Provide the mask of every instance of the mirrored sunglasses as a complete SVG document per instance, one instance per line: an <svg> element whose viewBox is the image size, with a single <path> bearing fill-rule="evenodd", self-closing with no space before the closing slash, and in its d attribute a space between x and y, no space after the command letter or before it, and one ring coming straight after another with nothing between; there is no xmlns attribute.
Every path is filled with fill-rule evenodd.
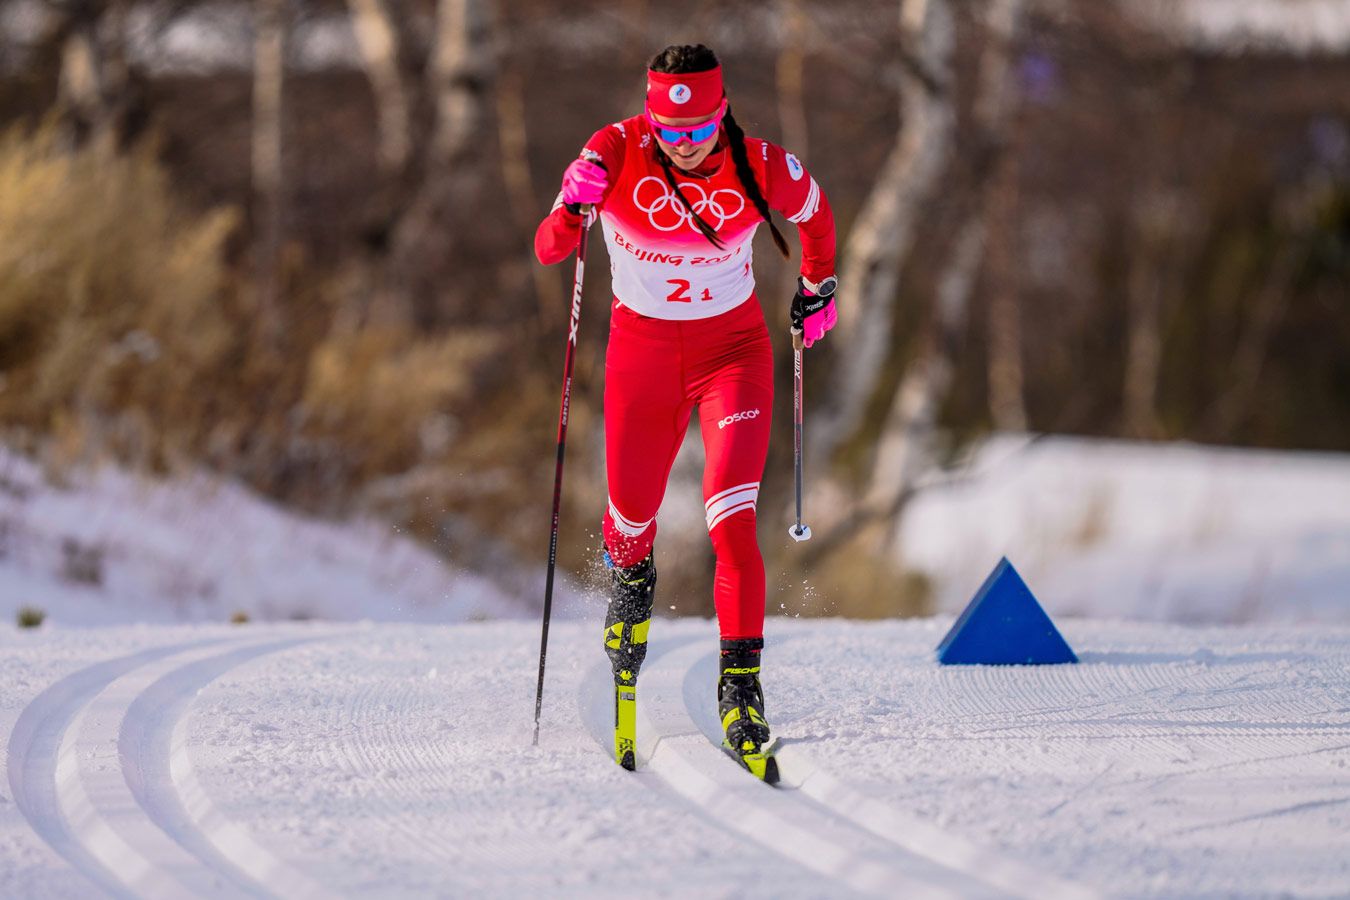
<svg viewBox="0 0 1350 900"><path fill-rule="evenodd" d="M704 143L715 136L727 109L727 103L724 99L719 109L710 121L687 126L670 126L659 123L652 115L649 108L644 113L656 136L660 141L671 144L678 144L682 141L686 140L695 145Z"/></svg>

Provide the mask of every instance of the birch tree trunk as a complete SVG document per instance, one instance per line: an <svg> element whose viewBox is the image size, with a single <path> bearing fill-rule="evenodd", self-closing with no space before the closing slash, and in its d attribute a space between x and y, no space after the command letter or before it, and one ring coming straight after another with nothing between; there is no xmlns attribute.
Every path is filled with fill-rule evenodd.
<svg viewBox="0 0 1350 900"><path fill-rule="evenodd" d="M989 225L999 205L999 175L1013 163L1008 151L1007 128L1016 98L1011 71L1013 42L1024 0L994 0L988 10L985 47L981 56L974 118L989 157L979 179L977 200L962 226L938 287L936 312L915 363L907 371L890 409L868 486L868 504L880 512L886 525L883 546L889 543L899 511L921 473L931 464L931 453L939 409L954 380L957 350L969 318L970 299L985 256ZM1015 296L1010 309L1002 312L1016 322ZM1020 355L1020 341L1012 344L1012 356ZM1008 329L1016 336L1015 323Z"/></svg>
<svg viewBox="0 0 1350 900"><path fill-rule="evenodd" d="M66 137L72 146L81 144L94 129L101 116L103 87L101 82L97 48L93 32L98 22L80 19L72 22L70 29L61 47L61 61L58 88L58 97L66 125Z"/></svg>
<svg viewBox="0 0 1350 900"><path fill-rule="evenodd" d="M489 0L442 0L438 6L436 43L431 62L431 92L436 108L436 118L431 140L431 166L452 167L459 162L474 133L474 128L482 118L482 88L490 67Z"/></svg>
<svg viewBox="0 0 1350 900"><path fill-rule="evenodd" d="M954 25L947 0L902 0L900 5L901 29L918 71L903 80L900 95L900 130L898 139L849 235L840 269L840 322L830 340L844 349L832 374L831 407L822 410L811 430L811 458L827 461L861 429L864 410L880 385L893 331L901 266L911 246L919 212L936 187L950 152L955 117L949 90Z"/></svg>
<svg viewBox="0 0 1350 900"><path fill-rule="evenodd" d="M1294 293L1291 282L1295 273L1294 252L1286 245L1278 251L1269 271L1252 303L1229 368L1230 375L1227 388L1220 393L1205 419L1201 430L1217 443L1238 443L1235 433L1254 407L1273 337L1290 306L1290 298Z"/></svg>
<svg viewBox="0 0 1350 900"><path fill-rule="evenodd" d="M411 101L401 73L399 33L387 0L348 0L353 28L364 67L373 92L378 120L378 158L381 171L386 178L396 177L404 171L410 157L412 144L411 119Z"/></svg>
<svg viewBox="0 0 1350 900"><path fill-rule="evenodd" d="M1156 438L1160 432L1156 411L1156 400L1162 344L1160 331L1161 299L1161 279L1156 260L1147 257L1134 259L1128 277L1128 308L1129 320L1125 360L1123 397L1125 430L1131 436L1143 439ZM1153 251L1145 250L1150 257Z"/></svg>
<svg viewBox="0 0 1350 900"><path fill-rule="evenodd" d="M807 19L800 0L780 0L780 17L784 30L784 38L777 57L776 74L782 145L802 159L809 159L808 131L804 92L804 78Z"/></svg>
<svg viewBox="0 0 1350 900"><path fill-rule="evenodd" d="M1024 397L1023 346L1018 294L1019 265L1017 255L1018 153L1020 129L1017 114L1020 99L1014 69L1014 52L1026 0L994 0L988 14L988 42L981 65L981 87L975 116L993 150L986 212L988 227L985 255L986 283L988 287L988 387L990 414L995 428L1005 431L1024 431L1028 428Z"/></svg>
<svg viewBox="0 0 1350 900"><path fill-rule="evenodd" d="M284 212L283 121L284 65L287 25L287 0L255 0L255 29L251 173L254 210L255 246L255 286L261 324L269 334L276 329L280 296L280 262Z"/></svg>
<svg viewBox="0 0 1350 900"><path fill-rule="evenodd" d="M1162 322L1168 298L1171 261L1182 257L1196 236L1195 213L1178 187L1174 151L1183 137L1180 125L1171 121L1160 129L1149 122L1160 96L1176 96L1184 90L1189 76L1184 61L1172 60L1155 81L1139 88L1132 97L1138 131L1146 136L1136 154L1141 162L1140 181L1142 187L1129 203L1130 241L1126 281L1128 321L1123 379L1123 424L1126 434L1143 439L1161 438L1164 432L1157 408L1163 350Z"/></svg>
<svg viewBox="0 0 1350 900"><path fill-rule="evenodd" d="M394 229L390 279L393 287L375 317L427 327L453 312L451 301L466 301L463 273L451 272L446 265L457 238L461 240L479 212L477 187L484 179L481 154L475 159L476 135L483 120L485 95L493 66L490 26L491 0L440 0L437 9L435 43L428 69L428 89L434 109L434 120L427 149L424 173L409 209Z"/></svg>
<svg viewBox="0 0 1350 900"><path fill-rule="evenodd" d="M545 328L562 323L566 309L565 288L558 269L540 265L533 255L533 235L541 216L541 209L529 164L528 152L529 140L528 123L525 105L525 76L518 63L503 65L496 89L496 107L500 150L500 161L508 202L516 229L521 240L524 263L530 271L540 324Z"/></svg>
<svg viewBox="0 0 1350 900"><path fill-rule="evenodd" d="M938 285L934 315L923 335L914 362L908 367L887 409L885 421L860 503L835 503L851 512L813 551L817 556L854 539L861 532L870 535L865 549L888 556L900 512L923 472L929 468L940 407L954 380L959 343L968 325L970 303L984 258L990 213L995 204L994 177L1006 149L1002 138L1014 94L1008 89L1011 60L1009 37L1024 0L996 0L990 11L990 33L980 63L978 92L976 96L976 123L993 157L979 176L978 194L958 232Z"/></svg>
<svg viewBox="0 0 1350 900"><path fill-rule="evenodd" d="M1150 187L1132 204L1132 244L1127 279L1127 306L1128 322L1123 380L1123 424L1127 434L1144 440L1161 437L1162 429L1157 410L1157 399L1162 357L1162 318L1166 287L1164 270L1177 242L1184 240L1180 197L1164 185L1161 165L1153 165L1149 174Z"/></svg>
<svg viewBox="0 0 1350 900"><path fill-rule="evenodd" d="M874 469L868 484L867 503L886 522L890 524L922 472L928 467L931 440L936 428L939 408L954 379L956 350L967 324L970 300L980 268L987 228L981 214L969 216L956 240L952 254L938 287L935 319L924 338L918 357L905 373L887 415L887 425L879 442Z"/></svg>
<svg viewBox="0 0 1350 900"><path fill-rule="evenodd" d="M988 292L988 318L987 325L989 410L994 427L999 431L1022 432L1027 430L1028 422L1024 397L1023 342L1019 301L1019 266L1016 252L1018 191L1015 153L1005 153L998 162L991 193L986 261Z"/></svg>

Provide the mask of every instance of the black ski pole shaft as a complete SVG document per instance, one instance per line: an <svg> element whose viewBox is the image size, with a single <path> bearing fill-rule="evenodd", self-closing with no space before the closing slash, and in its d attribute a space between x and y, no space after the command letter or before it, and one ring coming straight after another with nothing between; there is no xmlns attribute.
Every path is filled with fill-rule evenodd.
<svg viewBox="0 0 1350 900"><path fill-rule="evenodd" d="M794 335L794 458L796 523L797 531L801 532L802 520L802 461L803 439L803 351L800 345L800 336Z"/></svg>
<svg viewBox="0 0 1350 900"><path fill-rule="evenodd" d="M803 443L803 373L804 339L801 331L794 329L792 335L794 354L794 462L796 513L796 524L788 530L795 541L805 541L811 537L811 529L802 523Z"/></svg>
<svg viewBox="0 0 1350 900"><path fill-rule="evenodd" d="M551 532L548 558L535 711L533 745L538 746L549 627L557 556L566 433L570 406L572 373L579 326L590 208L582 207L581 231L578 246L568 339L566 347L557 438L557 449Z"/></svg>

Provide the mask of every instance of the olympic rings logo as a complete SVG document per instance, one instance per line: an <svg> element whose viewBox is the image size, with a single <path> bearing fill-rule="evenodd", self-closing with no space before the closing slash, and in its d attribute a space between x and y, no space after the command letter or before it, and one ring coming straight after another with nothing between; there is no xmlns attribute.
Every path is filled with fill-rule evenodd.
<svg viewBox="0 0 1350 900"><path fill-rule="evenodd" d="M636 184L633 194L633 203L638 210L646 213L653 227L664 232L674 232L684 224L694 231L698 230L690 210L672 191L665 181L654 176L646 176ZM745 208L746 201L743 195L732 189L717 189L709 193L699 184L687 183L681 186L681 191L688 200L694 213L701 217L717 230L738 216ZM644 186L649 182L656 186L657 193L653 196L650 190L644 191ZM650 198L650 202L644 201L644 196Z"/></svg>

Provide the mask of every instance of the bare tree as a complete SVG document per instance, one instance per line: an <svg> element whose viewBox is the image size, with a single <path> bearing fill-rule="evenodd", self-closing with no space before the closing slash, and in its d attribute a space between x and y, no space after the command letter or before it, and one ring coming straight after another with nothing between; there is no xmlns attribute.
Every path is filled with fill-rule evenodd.
<svg viewBox="0 0 1350 900"><path fill-rule="evenodd" d="M950 90L950 57L954 40L953 20L947 0L901 0L900 17L904 51L909 74L902 82L900 93L900 130L894 147L852 229L842 255L840 304L842 312L836 343L849 347L832 374L833 408L823 411L811 433L811 459L827 460L860 429L865 408L880 386L893 329L901 267L911 245L919 211L935 190L950 154L955 117Z"/></svg>
<svg viewBox="0 0 1350 900"><path fill-rule="evenodd" d="M59 52L59 72L57 84L57 107L68 142L73 145L91 141L111 149L125 136L128 115L133 105L131 74L126 55L128 0L90 0L77 3L48 3L54 18L48 39Z"/></svg>
<svg viewBox="0 0 1350 900"><path fill-rule="evenodd" d="M539 265L533 255L533 235L542 212L529 162L529 128L525 102L526 73L518 54L507 52L502 59L495 91L501 169L509 207L519 238L523 263L530 273L540 322L544 327L562 323L566 306L563 300L565 289L560 270ZM510 45L508 33L511 25L504 10L498 18L497 39L504 48Z"/></svg>
<svg viewBox="0 0 1350 900"><path fill-rule="evenodd" d="M1014 66L1014 53L1025 4L1024 0L994 0L989 7L987 44L982 61L980 94L975 112L976 123L991 151L988 195L985 214L988 230L985 253L985 268L988 302L987 336L989 409L995 428L1006 431L1026 431L1027 423L1023 385L1023 343L1018 297L1017 231L1018 179L1019 96Z"/></svg>
<svg viewBox="0 0 1350 900"><path fill-rule="evenodd" d="M448 258L453 242L465 236L464 226L475 212L476 186L482 182L482 153L475 153L478 128L486 120L485 97L494 66L490 24L492 15L491 0L440 0L437 8L435 41L427 74L427 89L435 113L423 171L407 210L395 227L390 265L392 288L380 317L400 322L433 323L445 313L439 298L446 285L438 282L438 265Z"/></svg>
<svg viewBox="0 0 1350 900"><path fill-rule="evenodd" d="M987 11L985 47L981 58L974 114L987 157L977 173L977 195L959 232L938 285L936 311L913 364L908 368L891 405L868 483L867 504L884 519L887 540L893 531L897 513L931 460L931 446L936 429L938 410L954 379L959 342L968 322L970 300L982 262L986 260L989 226L1000 201L999 176L1012 163L1007 152L1006 131L1016 96L1011 75L1013 37L1025 0L993 0ZM1001 313L1016 321L1015 298L1010 309ZM1011 348L1012 355L1020 355L1020 339Z"/></svg>
<svg viewBox="0 0 1350 900"><path fill-rule="evenodd" d="M374 96L379 125L378 160L385 177L393 177L402 173L409 160L412 148L411 100L401 72L399 31L388 0L348 0L353 28L362 59Z"/></svg>
<svg viewBox="0 0 1350 900"><path fill-rule="evenodd" d="M785 32L776 61L776 74L779 114L783 145L801 158L809 158L808 133L804 93L804 79L807 20L801 0L780 0L780 18Z"/></svg>
<svg viewBox="0 0 1350 900"><path fill-rule="evenodd" d="M281 289L280 257L283 232L285 179L284 174L283 141L285 59L289 12L286 0L254 0L255 32L253 89L252 182L255 225L255 283L262 326L269 332L276 328Z"/></svg>
<svg viewBox="0 0 1350 900"><path fill-rule="evenodd" d="M1164 288L1162 268L1167 242L1175 231L1175 198L1159 190L1147 193L1134 204L1135 237L1127 282L1128 331L1126 344L1123 391L1125 429L1128 434L1141 438L1155 438L1161 435L1156 406L1162 348L1161 321Z"/></svg>
<svg viewBox="0 0 1350 900"><path fill-rule="evenodd" d="M939 409L954 380L961 337L967 328L971 297L985 257L989 221L997 200L997 174L1007 147L1002 137L1015 94L1009 89L1011 58L1009 40L1022 9L1023 0L996 0L988 10L987 37L980 63L979 84L975 102L975 121L987 150L984 164L977 173L977 190L957 234L938 283L934 315L924 329L917 350L887 408L884 423L859 502L834 505L848 510L848 515L812 551L816 558L870 530L874 538L869 549L883 553L893 539L898 514L931 462Z"/></svg>
<svg viewBox="0 0 1350 900"><path fill-rule="evenodd" d="M492 11L488 0L441 0L437 10L436 43L431 62L431 93L436 109L436 119L431 138L430 152L433 165L443 164L448 167L456 163L473 140L475 127L483 118L482 101L483 88L492 63L489 25Z"/></svg>
<svg viewBox="0 0 1350 900"><path fill-rule="evenodd" d="M58 97L67 119L72 123L75 136L80 137L92 130L103 114L103 88L95 34L98 22L96 17L83 16L71 19L68 32L61 47L61 60Z"/></svg>
<svg viewBox="0 0 1350 900"><path fill-rule="evenodd" d="M1135 191L1128 204L1129 236L1126 294L1128 320L1123 377L1123 426L1127 435L1154 440L1164 435L1158 411L1158 397L1163 351L1163 319L1168 303L1177 290L1176 264L1196 237L1196 211L1178 182L1173 158L1183 123L1175 119L1140 130L1146 134L1138 152L1140 189ZM1152 116L1160 95L1178 96L1185 78L1185 64L1174 60L1161 72L1159 85L1142 87L1134 99L1136 122Z"/></svg>
<svg viewBox="0 0 1350 900"><path fill-rule="evenodd" d="M1286 244L1279 250L1251 305L1249 317L1240 335L1229 370L1230 374L1226 389L1219 394L1206 417L1204 429L1217 440L1232 441L1234 433L1253 407L1270 352L1270 346L1277 329L1288 311L1297 262L1292 248Z"/></svg>

